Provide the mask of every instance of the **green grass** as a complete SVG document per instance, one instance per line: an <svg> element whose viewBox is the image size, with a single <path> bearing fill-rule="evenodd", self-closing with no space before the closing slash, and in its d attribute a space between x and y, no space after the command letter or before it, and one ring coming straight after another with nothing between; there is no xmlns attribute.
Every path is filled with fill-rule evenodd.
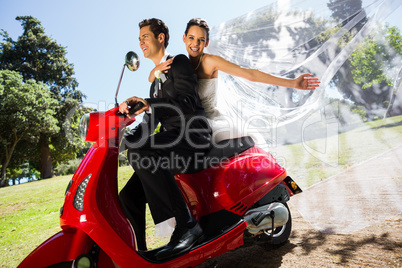
<svg viewBox="0 0 402 268"><path fill-rule="evenodd" d="M63 197L65 188L72 176L65 176L52 179L32 182L4 188L0 188L0 251L2 252L0 262L1 267L16 267L18 264L26 255L47 238L60 230L59 223L59 210L63 203L64 199Z"/></svg>
<svg viewBox="0 0 402 268"><path fill-rule="evenodd" d="M286 167L289 175L293 177L300 186L306 187L340 172L346 168L361 162L397 146L402 144L402 115L381 121L369 122L360 127L348 132L324 139L315 140L303 143L272 148L273 154L277 159L279 163ZM65 189L72 175L32 182L0 189L0 267L15 267L35 248L46 239L60 230L59 223L59 210L63 203ZM147 242L151 249L166 243L168 239L162 240L154 237L154 230L151 215L147 212ZM130 167L121 167L119 171L119 188L123 187L134 171ZM333 150L330 145L323 158L312 155L311 150L318 150L325 144L334 144L338 144L338 150Z"/></svg>

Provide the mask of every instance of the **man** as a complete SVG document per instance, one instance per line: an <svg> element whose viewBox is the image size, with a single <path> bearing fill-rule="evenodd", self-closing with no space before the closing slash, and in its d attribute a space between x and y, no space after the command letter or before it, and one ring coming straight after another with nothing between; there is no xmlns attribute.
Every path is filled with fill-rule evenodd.
<svg viewBox="0 0 402 268"><path fill-rule="evenodd" d="M123 209L134 229L139 250L146 250L145 233L145 203L148 202L154 221L157 224L172 217L176 218L176 227L168 245L155 256L158 260L164 259L188 251L202 235L202 231L197 221L193 218L177 185L173 174L183 173L194 158L195 154L199 156L209 150L210 146L211 131L206 119L197 91L198 87L196 74L187 57L183 55L179 55L174 58L166 75L162 74L160 78L155 79L150 92L151 98L145 99L134 97L128 99L120 105L120 112L128 114L128 106L132 106L141 101L145 106L134 114L139 114L145 111L144 120L134 131L124 137L122 146L128 147L128 158L135 171L133 176L119 194ZM147 19L139 23L140 31L139 41L141 49L145 57L152 60L156 66L172 57L166 51L169 38L169 32L167 27L160 19ZM161 125L161 132L151 135L159 121Z"/></svg>

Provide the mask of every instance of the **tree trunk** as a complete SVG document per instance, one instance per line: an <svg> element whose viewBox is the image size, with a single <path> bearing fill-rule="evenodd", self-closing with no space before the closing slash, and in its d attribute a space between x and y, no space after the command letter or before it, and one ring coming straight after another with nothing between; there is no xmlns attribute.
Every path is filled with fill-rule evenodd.
<svg viewBox="0 0 402 268"><path fill-rule="evenodd" d="M49 143L46 136L41 135L40 140L41 157L40 166L40 178L43 179L50 178L54 177L54 174L52 164L52 160L50 154Z"/></svg>
<svg viewBox="0 0 402 268"><path fill-rule="evenodd" d="M3 163L0 177L0 187L4 187L7 186L6 179L6 167Z"/></svg>
<svg viewBox="0 0 402 268"><path fill-rule="evenodd" d="M14 140L12 146L11 144L11 148L5 148L5 160L2 164L2 168L0 176L0 187L3 187L8 186L8 181L6 176L7 170L7 168L9 164L13 153L17 143L19 142L22 137L22 134L19 138L16 131L16 129L13 129L14 136Z"/></svg>

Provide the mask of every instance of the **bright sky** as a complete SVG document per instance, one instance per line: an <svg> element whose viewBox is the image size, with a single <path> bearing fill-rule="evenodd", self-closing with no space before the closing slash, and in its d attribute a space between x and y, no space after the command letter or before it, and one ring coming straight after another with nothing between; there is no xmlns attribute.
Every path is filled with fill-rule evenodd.
<svg viewBox="0 0 402 268"><path fill-rule="evenodd" d="M133 73L126 69L122 82L118 99L119 103L131 96L148 97L149 89L148 76L153 64L149 59L145 59L139 48L138 37L139 32L138 24L142 19L154 17L162 19L168 25L171 37L168 51L173 54L186 53L182 38L187 22L194 17L201 17L207 20L211 28L221 23L245 14L273 2L275 0L256 0L250 1L240 0L216 1L218 0L188 1L171 0L167 1L143 1L121 0L110 1L94 0L75 0L65 1L43 0L0 0L0 29L5 29L15 41L22 33L22 28L19 22L14 19L18 16L31 15L41 21L47 35L52 37L59 44L67 48L67 58L70 63L74 64L75 76L79 84L78 89L88 97L84 102L89 106L95 107L99 110L104 110L113 105L115 92L124 62L125 54L131 50L137 53L140 57L141 64L139 70Z"/></svg>
<svg viewBox="0 0 402 268"><path fill-rule="evenodd" d="M15 41L22 33L22 28L19 22L14 19L18 16L31 15L41 21L47 35L52 37L59 44L67 48L67 58L70 63L74 64L75 76L79 84L78 89L86 95L85 105L105 110L113 106L115 93L123 65L126 53L131 50L137 53L140 57L140 69L134 73L126 69L121 86L118 101L121 102L130 96L148 97L149 91L148 74L154 66L150 59L145 59L139 48L138 36L139 32L138 24L142 19L154 17L164 20L170 29L170 43L167 51L173 54L186 53L182 37L187 22L193 17L201 17L207 20L211 28L222 23L278 1L278 8L289 3L285 0L224 0L182 1L178 0L162 1L145 1L121 0L108 1L100 0L75 0L65 1L43 0L0 0L0 29L4 29ZM326 3L321 0L295 0L291 5L315 10L321 6L326 7ZM391 24L400 24L400 19L395 12L389 19L395 20ZM369 3L374 0L364 0Z"/></svg>

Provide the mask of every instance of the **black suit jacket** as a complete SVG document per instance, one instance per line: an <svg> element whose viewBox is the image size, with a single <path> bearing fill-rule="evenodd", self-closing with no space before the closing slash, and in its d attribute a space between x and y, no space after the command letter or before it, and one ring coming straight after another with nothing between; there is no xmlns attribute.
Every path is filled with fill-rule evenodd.
<svg viewBox="0 0 402 268"><path fill-rule="evenodd" d="M172 131L181 132L184 127L193 144L210 145L211 129L208 122L198 94L198 82L196 73L189 60L184 54L176 55L167 74L167 79L162 85L162 91L156 98L154 95L155 82L151 84L150 93L150 98L145 99L150 105L152 110L151 114L145 114L143 122L129 134L124 137L128 142L134 142L147 137L153 133L159 122L161 123L161 131Z"/></svg>

